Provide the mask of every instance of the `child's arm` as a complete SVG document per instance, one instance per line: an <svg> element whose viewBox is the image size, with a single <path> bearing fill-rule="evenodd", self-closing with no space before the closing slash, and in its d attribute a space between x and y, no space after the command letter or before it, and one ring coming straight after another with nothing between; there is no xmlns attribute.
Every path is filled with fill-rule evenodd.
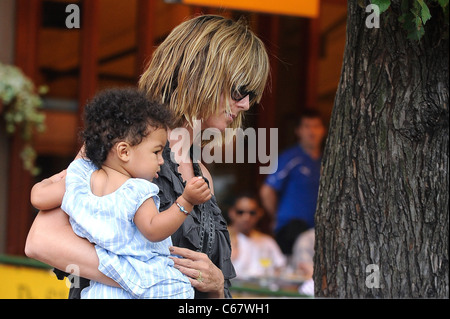
<svg viewBox="0 0 450 319"><path fill-rule="evenodd" d="M48 210L56 208L60 206L65 192L65 182L66 170L63 171L54 175L49 178L45 179L40 182L35 184L32 189L30 196L31 202L34 207L39 210ZM84 145L80 150L75 159L81 158L84 151Z"/></svg>
<svg viewBox="0 0 450 319"><path fill-rule="evenodd" d="M161 241L172 235L181 225L187 217L175 203L168 209L160 213L158 213L156 206L153 200L151 199L145 201L140 207L136 213L134 218L134 222L141 233L149 240L153 242ZM202 177L195 177L186 184L185 190L183 193L176 201L189 212L193 209L193 206L203 203L211 198L211 193L207 184Z"/></svg>
<svg viewBox="0 0 450 319"><path fill-rule="evenodd" d="M39 210L49 210L60 206L65 192L65 182L66 170L65 170L48 178L41 181L33 186L30 197L32 205Z"/></svg>

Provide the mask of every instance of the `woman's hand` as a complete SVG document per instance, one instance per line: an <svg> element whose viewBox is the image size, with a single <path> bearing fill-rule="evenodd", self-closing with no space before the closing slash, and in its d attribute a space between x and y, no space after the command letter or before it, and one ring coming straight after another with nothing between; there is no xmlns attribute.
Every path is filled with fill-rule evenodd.
<svg viewBox="0 0 450 319"><path fill-rule="evenodd" d="M221 270L213 264L206 254L185 248L175 247L170 247L170 251L173 255L177 255L184 258L170 257L175 262L175 267L188 277L193 287L202 292L208 292L211 298L224 298L224 277Z"/></svg>

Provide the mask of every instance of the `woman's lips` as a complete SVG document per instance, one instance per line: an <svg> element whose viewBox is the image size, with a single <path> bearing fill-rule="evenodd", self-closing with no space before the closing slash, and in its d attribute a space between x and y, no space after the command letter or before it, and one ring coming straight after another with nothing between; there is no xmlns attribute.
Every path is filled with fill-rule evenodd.
<svg viewBox="0 0 450 319"><path fill-rule="evenodd" d="M236 118L236 115L233 114L228 112L225 112L228 118L232 121Z"/></svg>

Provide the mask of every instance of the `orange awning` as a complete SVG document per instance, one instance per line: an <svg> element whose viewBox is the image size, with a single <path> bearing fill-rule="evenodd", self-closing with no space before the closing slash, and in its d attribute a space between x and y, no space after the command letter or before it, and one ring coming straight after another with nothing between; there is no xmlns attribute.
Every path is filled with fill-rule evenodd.
<svg viewBox="0 0 450 319"><path fill-rule="evenodd" d="M248 11L252 11L264 13L299 16L314 18L318 17L319 13L319 0L280 0L276 1L272 0L181 0L181 2L185 4L203 6Z"/></svg>

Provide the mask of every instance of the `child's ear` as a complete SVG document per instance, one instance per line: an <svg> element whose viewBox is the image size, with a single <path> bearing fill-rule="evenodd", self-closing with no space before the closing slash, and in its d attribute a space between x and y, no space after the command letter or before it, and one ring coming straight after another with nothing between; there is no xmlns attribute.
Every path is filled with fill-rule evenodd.
<svg viewBox="0 0 450 319"><path fill-rule="evenodd" d="M129 158L130 152L130 146L128 143L124 142L120 142L116 144L115 148L118 158L125 162L128 162L130 157Z"/></svg>

